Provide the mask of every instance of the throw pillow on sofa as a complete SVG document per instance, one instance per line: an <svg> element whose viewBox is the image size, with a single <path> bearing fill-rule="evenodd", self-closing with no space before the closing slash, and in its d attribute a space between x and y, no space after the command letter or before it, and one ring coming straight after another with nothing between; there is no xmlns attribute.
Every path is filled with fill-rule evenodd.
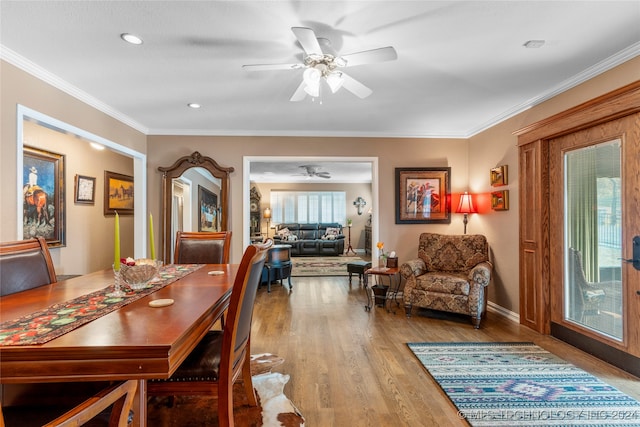
<svg viewBox="0 0 640 427"><path fill-rule="evenodd" d="M297 241L298 239L296 235L292 234L288 234L285 238L286 241Z"/></svg>
<svg viewBox="0 0 640 427"><path fill-rule="evenodd" d="M287 237L291 235L291 231L287 228L284 228L277 231L278 236L279 236L286 241Z"/></svg>
<svg viewBox="0 0 640 427"><path fill-rule="evenodd" d="M325 233L322 237L323 240L335 240L340 233L340 228L331 227L327 227Z"/></svg>

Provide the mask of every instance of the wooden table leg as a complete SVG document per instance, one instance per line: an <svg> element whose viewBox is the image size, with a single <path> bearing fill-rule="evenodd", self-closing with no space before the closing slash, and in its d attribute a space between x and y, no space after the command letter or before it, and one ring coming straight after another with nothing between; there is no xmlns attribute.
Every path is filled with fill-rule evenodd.
<svg viewBox="0 0 640 427"><path fill-rule="evenodd" d="M137 397L139 398L134 403L134 410L135 414L134 419L134 425L141 427L147 427L147 384L146 380L142 379L138 381Z"/></svg>

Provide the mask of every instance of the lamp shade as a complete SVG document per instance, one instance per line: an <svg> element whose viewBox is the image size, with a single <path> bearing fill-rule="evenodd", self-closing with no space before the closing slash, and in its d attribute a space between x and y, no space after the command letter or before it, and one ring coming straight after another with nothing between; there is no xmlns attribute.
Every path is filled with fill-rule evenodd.
<svg viewBox="0 0 640 427"><path fill-rule="evenodd" d="M477 212L473 204L472 196L466 192L460 197L459 205L456 210L456 213L465 213L463 214L475 213Z"/></svg>
<svg viewBox="0 0 640 427"><path fill-rule="evenodd" d="M263 212L263 217L266 219L270 219L272 217L271 213L271 209L269 208L265 208Z"/></svg>

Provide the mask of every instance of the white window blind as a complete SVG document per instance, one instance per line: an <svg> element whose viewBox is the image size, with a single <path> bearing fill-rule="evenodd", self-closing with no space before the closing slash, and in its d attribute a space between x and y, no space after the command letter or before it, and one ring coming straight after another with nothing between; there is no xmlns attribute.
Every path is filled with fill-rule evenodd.
<svg viewBox="0 0 640 427"><path fill-rule="evenodd" d="M346 220L346 193L343 191L270 191L270 201L272 213L272 220L274 224L285 223L328 223L333 222L344 224Z"/></svg>

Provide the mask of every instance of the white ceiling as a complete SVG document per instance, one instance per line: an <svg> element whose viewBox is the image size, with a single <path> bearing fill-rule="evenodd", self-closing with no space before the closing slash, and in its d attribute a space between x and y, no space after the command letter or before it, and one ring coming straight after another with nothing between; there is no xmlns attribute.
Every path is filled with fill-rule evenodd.
<svg viewBox="0 0 640 427"><path fill-rule="evenodd" d="M0 1L0 55L4 59L147 134L414 137L468 137L640 54L640 1L240 1ZM301 62L303 51L290 28L295 25L308 27L331 44L320 41L325 53L350 53L393 45L399 58L395 61L349 67L348 74L373 90L373 95L361 100L343 88L334 95L325 90L320 100L288 101L302 80L302 70L246 72L241 65ZM300 161L251 162L251 180L259 182L371 182L371 165L301 159ZM331 173L331 180L299 176L302 164L314 164ZM138 34L145 42L138 47L121 41L120 33ZM522 45L529 40L545 40L543 47L529 50ZM198 111L186 107L191 101L203 105Z"/></svg>
<svg viewBox="0 0 640 427"><path fill-rule="evenodd" d="M640 53L640 1L200 1L0 1L2 58L52 83L147 134L230 135L289 135L435 137L467 137L635 56ZM396 61L350 67L349 74L373 90L373 95L361 100L344 89L335 94L325 93L320 100L288 101L300 82L302 69L246 73L243 64L301 62L303 52L291 30L292 26L306 26L331 42L331 49L343 54L392 45L399 55ZM141 46L126 45L118 36L125 32L135 33L145 40ZM546 40L540 49L526 49L522 44L529 40ZM203 104L200 110L188 109L189 101Z"/></svg>

